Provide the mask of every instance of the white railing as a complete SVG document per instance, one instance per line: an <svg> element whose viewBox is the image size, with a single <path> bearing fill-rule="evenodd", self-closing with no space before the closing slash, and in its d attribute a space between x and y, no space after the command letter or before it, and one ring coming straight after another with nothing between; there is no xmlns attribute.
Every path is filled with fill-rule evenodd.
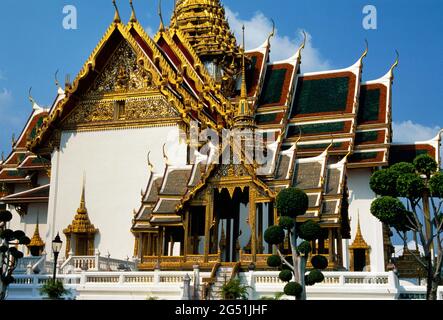
<svg viewBox="0 0 443 320"><path fill-rule="evenodd" d="M35 257L34 256L31 256L27 257L23 257L23 258L18 260L17 265L15 272L16 273L26 273L29 265L33 266L37 264L41 259L43 257L39 256Z"/></svg>
<svg viewBox="0 0 443 320"><path fill-rule="evenodd" d="M191 283L193 287L195 275L193 271L164 271L156 270L151 272L102 272L90 271L73 274L58 274L57 278L63 281L66 287L71 289L76 299L140 299L144 300L148 297L156 297L160 299L180 299L183 292L184 277L188 274L191 279ZM308 299L352 299L356 300L365 299L422 299L427 288L420 286L400 286L393 272L380 273L350 272L324 272L325 282L307 288ZM273 296L277 293L282 292L285 284L278 279L278 272L252 271L239 274L243 283L251 287L250 294L250 299L259 299L264 296ZM39 275L35 274L29 275L20 274L15 276L15 282L9 286L7 299L41 299L39 289L43 284L51 279L51 275ZM209 272L199 272L199 284L203 284L203 278L211 277ZM439 287L438 299L443 301L443 287Z"/></svg>
<svg viewBox="0 0 443 320"><path fill-rule="evenodd" d="M387 285L395 287L396 285L393 274L387 273L377 273L355 272L323 272L325 279L322 283L317 284L317 286L328 286L332 285L336 286L364 285ZM257 284L283 284L283 282L278 278L279 272L271 271L264 271L262 272L254 272L252 281Z"/></svg>
<svg viewBox="0 0 443 320"><path fill-rule="evenodd" d="M128 268L131 270L135 270L136 266L135 262L124 260L115 259L108 257L104 257L97 255L92 256L71 256L64 262L60 268L60 273L64 274L69 273L73 273L81 271L79 270L88 271L118 271L121 266Z"/></svg>

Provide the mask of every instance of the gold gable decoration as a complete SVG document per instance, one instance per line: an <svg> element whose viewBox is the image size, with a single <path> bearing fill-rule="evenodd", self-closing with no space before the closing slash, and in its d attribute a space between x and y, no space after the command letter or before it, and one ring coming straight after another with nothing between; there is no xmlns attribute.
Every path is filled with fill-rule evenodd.
<svg viewBox="0 0 443 320"><path fill-rule="evenodd" d="M152 74L137 63L137 57L135 53L131 48L127 41L122 41L108 62L104 69L87 92L86 96L91 96L106 94L106 93L144 91L148 89L155 89L152 80Z"/></svg>
<svg viewBox="0 0 443 320"><path fill-rule="evenodd" d="M80 204L80 206L77 210L77 214L76 214L74 219L70 225L65 229L63 231L65 235L78 234L85 234L94 235L99 231L95 227L91 222L89 218L87 210L85 204L85 187L83 186Z"/></svg>

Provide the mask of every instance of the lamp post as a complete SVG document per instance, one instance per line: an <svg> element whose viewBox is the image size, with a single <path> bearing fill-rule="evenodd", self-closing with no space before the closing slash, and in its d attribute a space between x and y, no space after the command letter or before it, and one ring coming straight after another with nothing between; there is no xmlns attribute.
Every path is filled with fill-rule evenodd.
<svg viewBox="0 0 443 320"><path fill-rule="evenodd" d="M53 241L52 242L52 249L54 256L54 261L53 280L55 284L56 278L56 269L58 256L61 250L63 241L60 238L59 233L57 233L57 235Z"/></svg>

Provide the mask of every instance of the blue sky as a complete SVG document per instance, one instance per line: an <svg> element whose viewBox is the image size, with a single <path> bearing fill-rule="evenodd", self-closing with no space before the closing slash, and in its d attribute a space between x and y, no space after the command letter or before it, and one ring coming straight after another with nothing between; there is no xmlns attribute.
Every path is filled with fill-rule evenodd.
<svg viewBox="0 0 443 320"><path fill-rule="evenodd" d="M381 0L374 1L346 0L329 1L325 0L224 0L224 4L227 8L233 28L237 30L242 23L246 24L247 46L251 47L264 41L270 29L272 17L276 22L277 36L274 41L274 57L292 56L301 40L300 30L307 30L310 39L308 49L304 54L305 70L322 70L326 68L341 68L351 66L364 50L364 38L369 41L369 53L365 62L363 80L377 79L386 73L395 58L395 48L400 52L400 64L396 72L393 100L394 139L399 140L423 139L431 138L443 124L443 72L443 18L443 0L405 1ZM73 79L102 36L113 17L113 8L111 0L61 0L31 1L1 0L0 5L0 33L2 41L0 53L0 151L9 152L12 132L18 135L32 109L27 97L29 87L33 86L33 97L43 106L51 105L55 96L54 73L59 68L59 80L63 83L65 74L69 73ZM134 0L138 17L144 27L152 33L158 28L157 1L147 0ZM62 23L64 16L62 10L65 5L74 5L78 10L78 30L64 30ZM362 25L364 5L373 4L377 9L377 30L365 30ZM167 24L173 8L173 0L163 0L163 18ZM129 19L129 0L119 0L118 4L124 21Z"/></svg>

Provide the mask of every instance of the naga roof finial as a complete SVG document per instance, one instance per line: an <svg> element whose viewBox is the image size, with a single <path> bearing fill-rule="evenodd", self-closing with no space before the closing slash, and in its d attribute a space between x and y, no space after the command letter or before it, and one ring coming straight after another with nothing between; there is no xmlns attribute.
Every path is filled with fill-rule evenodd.
<svg viewBox="0 0 443 320"><path fill-rule="evenodd" d="M163 146L163 157L166 164L167 165L169 165L169 159L167 155L166 151L165 147L166 149L166 142Z"/></svg>
<svg viewBox="0 0 443 320"><path fill-rule="evenodd" d="M131 9L131 13L130 22L133 23L137 22L137 20L134 7L133 4L133 0L131 0L129 1Z"/></svg>
<svg viewBox="0 0 443 320"><path fill-rule="evenodd" d="M115 13L113 22L117 24L122 22L121 21L121 20L118 8L116 2L116 0L113 0L113 5L115 9Z"/></svg>
<svg viewBox="0 0 443 320"><path fill-rule="evenodd" d="M395 49L396 53L396 59L394 63L391 67L389 71L389 73L392 79L394 78L393 70L398 66L399 62L399 52L396 50Z"/></svg>
<svg viewBox="0 0 443 320"><path fill-rule="evenodd" d="M158 14L160 19L160 23L159 30L162 31L163 31L165 27L164 28L164 23L162 13L162 4L161 0L159 0L158 9Z"/></svg>
<svg viewBox="0 0 443 320"><path fill-rule="evenodd" d="M271 37L272 39L275 35L275 22L272 18L271 20L272 24L272 30L268 37L268 46L270 43Z"/></svg>
<svg viewBox="0 0 443 320"><path fill-rule="evenodd" d="M367 56L369 49L369 45L367 39L365 39L365 46L366 44L365 50L361 57L360 56L360 61L362 61L364 57L365 58Z"/></svg>
<svg viewBox="0 0 443 320"><path fill-rule="evenodd" d="M37 111L37 110L41 110L42 108L40 107L32 96L31 94L32 90L32 87L30 87L28 94L28 98L32 105L32 108Z"/></svg>
<svg viewBox="0 0 443 320"><path fill-rule="evenodd" d="M147 156L148 168L149 172L153 172L154 171L154 167L150 160L150 157L151 151L149 151Z"/></svg>

